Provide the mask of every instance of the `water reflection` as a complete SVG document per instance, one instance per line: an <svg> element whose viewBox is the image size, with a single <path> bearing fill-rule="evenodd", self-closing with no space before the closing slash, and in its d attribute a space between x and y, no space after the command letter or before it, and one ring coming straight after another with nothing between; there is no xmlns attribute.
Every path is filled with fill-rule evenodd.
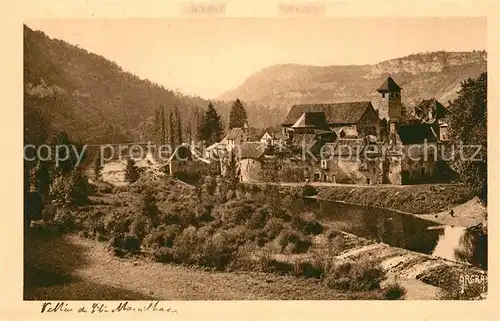
<svg viewBox="0 0 500 321"><path fill-rule="evenodd" d="M444 226L415 216L388 210L338 202L309 199L298 199L292 203L292 210L297 213L307 211L315 213L317 218L337 229L369 239L374 239L389 245L423 253L435 255L446 259L466 261L483 267L487 251L485 250L486 238L459 227Z"/></svg>
<svg viewBox="0 0 500 321"><path fill-rule="evenodd" d="M435 256L451 260L457 260L455 252L460 243L461 238L462 239L465 232L465 228L463 227L443 226L443 231L444 233L440 235L436 246L432 254Z"/></svg>
<svg viewBox="0 0 500 321"><path fill-rule="evenodd" d="M488 265L487 254L487 233L486 235L480 225L465 230L461 236L459 242L459 246L454 250L454 254L457 260L468 262L481 268L487 270Z"/></svg>

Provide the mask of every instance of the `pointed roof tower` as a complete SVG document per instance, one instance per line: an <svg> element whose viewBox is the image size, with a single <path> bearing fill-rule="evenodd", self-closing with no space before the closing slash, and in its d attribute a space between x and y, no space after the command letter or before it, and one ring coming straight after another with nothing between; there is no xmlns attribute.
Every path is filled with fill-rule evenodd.
<svg viewBox="0 0 500 321"><path fill-rule="evenodd" d="M388 76L388 77L381 85L377 90L379 92L396 92L401 91L402 88L395 82L391 76Z"/></svg>

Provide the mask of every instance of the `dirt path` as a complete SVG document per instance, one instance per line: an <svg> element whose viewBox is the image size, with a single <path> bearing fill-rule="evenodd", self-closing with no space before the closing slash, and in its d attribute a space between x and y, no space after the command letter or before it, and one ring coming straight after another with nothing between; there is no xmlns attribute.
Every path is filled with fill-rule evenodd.
<svg viewBox="0 0 500 321"><path fill-rule="evenodd" d="M229 273L205 271L197 268L143 261L116 258L109 253L102 243L67 235L31 235L29 240L30 246L25 257L27 268L25 286L25 300L100 300L149 299L172 300L229 300L292 299L325 300L348 299L347 294L337 292L312 279L303 279L290 276L280 276L262 273Z"/></svg>

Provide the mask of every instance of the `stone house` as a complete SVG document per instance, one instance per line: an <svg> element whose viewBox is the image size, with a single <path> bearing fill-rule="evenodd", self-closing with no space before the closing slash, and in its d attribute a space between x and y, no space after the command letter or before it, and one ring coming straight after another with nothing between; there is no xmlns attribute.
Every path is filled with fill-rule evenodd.
<svg viewBox="0 0 500 321"><path fill-rule="evenodd" d="M204 158L202 154L191 145L184 143L177 147L169 158L164 168L167 175L173 175L176 173L189 171L194 170L198 170L206 167L210 162L208 159Z"/></svg>
<svg viewBox="0 0 500 321"><path fill-rule="evenodd" d="M374 135L378 137L381 135L381 124L377 112L373 107L370 101L362 101L358 102L348 102L320 104L310 104L294 105L289 112L283 124L283 133L288 139L292 138L296 130L295 126L304 128L308 127L337 132L344 130L349 131L351 135L358 137L363 137L367 135Z"/></svg>
<svg viewBox="0 0 500 321"><path fill-rule="evenodd" d="M415 116L419 118L422 123L432 124L432 126L438 137L440 141L449 141L448 124L448 109L445 107L438 101L434 98L430 98L432 99L422 100L415 108Z"/></svg>
<svg viewBox="0 0 500 321"><path fill-rule="evenodd" d="M263 136L260 138L260 142L267 145L271 145L272 143L273 137L267 132L265 132Z"/></svg>
<svg viewBox="0 0 500 321"><path fill-rule="evenodd" d="M240 146L240 145L248 140L247 135L248 137L246 128L231 128L229 132L221 142L221 143L226 145L228 150L230 151L236 147Z"/></svg>
<svg viewBox="0 0 500 321"><path fill-rule="evenodd" d="M335 143L331 143L323 145L323 155L320 164L322 175L321 180L326 182L339 183L358 184L373 185L382 183L382 173L383 169L382 164L380 144L371 142L366 139L354 138L339 138Z"/></svg>
<svg viewBox="0 0 500 321"><path fill-rule="evenodd" d="M437 173L436 172L436 165L440 157L439 150L439 139L434 130L432 124L423 123L412 125L400 125L397 130L398 136L397 146L401 154L401 182L391 182L394 184L409 184L417 182L433 181Z"/></svg>
<svg viewBox="0 0 500 321"><path fill-rule="evenodd" d="M265 153L266 153L267 145L260 142L247 142L240 145L239 150L239 166L241 178L241 182L257 182L261 181L260 176L261 168Z"/></svg>

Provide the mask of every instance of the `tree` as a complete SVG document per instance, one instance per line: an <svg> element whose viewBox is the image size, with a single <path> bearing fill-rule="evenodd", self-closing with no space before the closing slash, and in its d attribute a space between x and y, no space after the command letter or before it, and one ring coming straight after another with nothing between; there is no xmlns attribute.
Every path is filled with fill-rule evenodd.
<svg viewBox="0 0 500 321"><path fill-rule="evenodd" d="M176 105L174 108L175 117L176 131L176 136L178 145L181 145L183 141L183 136L182 123L179 111Z"/></svg>
<svg viewBox="0 0 500 321"><path fill-rule="evenodd" d="M227 159L226 157L225 162L226 162L225 167L225 180L228 184L229 189L235 189L239 183L240 181L240 171L237 153L235 152L237 151L233 150L228 153Z"/></svg>
<svg viewBox="0 0 500 321"><path fill-rule="evenodd" d="M98 182L101 180L101 172L103 167L101 162L102 160L100 156L100 153L98 153L94 161L94 169L95 181Z"/></svg>
<svg viewBox="0 0 500 321"><path fill-rule="evenodd" d="M170 112L169 115L169 143L172 149L174 149L175 143L176 142L174 134L175 134L174 116L172 112Z"/></svg>
<svg viewBox="0 0 500 321"><path fill-rule="evenodd" d="M236 128L243 128L245 124L246 122L247 124L247 114L245 109L243 105L239 99L236 99L236 100L232 105L230 112L229 119L229 129Z"/></svg>
<svg viewBox="0 0 500 321"><path fill-rule="evenodd" d="M455 154L452 164L453 169L455 169L462 179L482 201L485 205L487 202L487 73L485 72L476 79L469 78L461 83L461 88L456 99L452 101L449 107L449 115L450 137L454 148ZM473 154L480 148L478 155ZM463 152L457 154L460 150Z"/></svg>
<svg viewBox="0 0 500 321"><path fill-rule="evenodd" d="M208 108L203 118L199 129L198 138L205 141L207 145L212 145L212 144L221 140L223 132L222 123L221 119L219 115L212 104L213 103L209 103Z"/></svg>
<svg viewBox="0 0 500 321"><path fill-rule="evenodd" d="M127 161L126 171L125 176L126 181L130 183L134 183L138 179L140 175L139 170L135 162L132 158L129 158Z"/></svg>
<svg viewBox="0 0 500 321"><path fill-rule="evenodd" d="M83 144L76 142L71 141L71 140L66 132L62 131L57 134L52 140L50 145L53 146L58 154L58 158L55 170L65 175L70 173L75 167L79 161L77 155L81 155L83 148ZM86 156L85 150L80 160L80 164L85 160Z"/></svg>
<svg viewBox="0 0 500 321"><path fill-rule="evenodd" d="M165 120L165 107L161 104L157 110L156 109L155 115L154 124L156 135L156 141L161 144L165 144L166 142Z"/></svg>

